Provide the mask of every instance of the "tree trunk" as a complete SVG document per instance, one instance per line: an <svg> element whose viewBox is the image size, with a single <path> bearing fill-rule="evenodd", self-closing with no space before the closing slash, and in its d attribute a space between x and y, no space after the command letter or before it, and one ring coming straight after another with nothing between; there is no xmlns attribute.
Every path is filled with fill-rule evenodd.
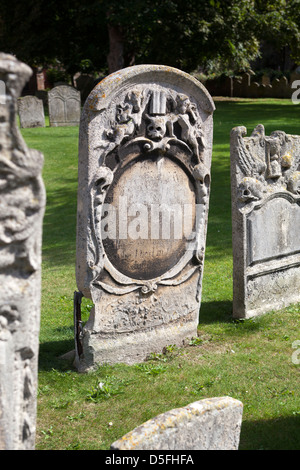
<svg viewBox="0 0 300 470"><path fill-rule="evenodd" d="M109 43L109 53L107 58L108 64L108 68L109 74L121 69L124 67L124 42L121 28L118 26L108 25Z"/></svg>

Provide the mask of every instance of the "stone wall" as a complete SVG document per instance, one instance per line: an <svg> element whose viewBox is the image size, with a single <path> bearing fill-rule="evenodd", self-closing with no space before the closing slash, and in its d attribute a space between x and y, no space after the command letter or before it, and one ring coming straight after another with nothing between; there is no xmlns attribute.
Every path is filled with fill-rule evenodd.
<svg viewBox="0 0 300 470"><path fill-rule="evenodd" d="M234 77L232 78L228 77L209 80L205 81L205 86L211 95L216 96L221 96L245 98L283 98L290 99L295 90L292 86L292 83L296 80L300 80L300 74L292 74L290 80L285 77L278 79L273 79L272 81L266 76L262 77L261 83L254 81L249 73L245 73L240 78Z"/></svg>

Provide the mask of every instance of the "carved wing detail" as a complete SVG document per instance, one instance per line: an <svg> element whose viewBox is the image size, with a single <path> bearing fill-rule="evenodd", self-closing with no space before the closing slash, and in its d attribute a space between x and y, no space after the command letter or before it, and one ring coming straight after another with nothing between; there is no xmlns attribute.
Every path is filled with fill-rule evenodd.
<svg viewBox="0 0 300 470"><path fill-rule="evenodd" d="M246 147L243 137L247 134L247 130L244 126L240 126L233 129L231 133L234 140L235 145L235 149L238 155L238 164L245 176L253 176L253 174L257 172L257 168L256 161Z"/></svg>

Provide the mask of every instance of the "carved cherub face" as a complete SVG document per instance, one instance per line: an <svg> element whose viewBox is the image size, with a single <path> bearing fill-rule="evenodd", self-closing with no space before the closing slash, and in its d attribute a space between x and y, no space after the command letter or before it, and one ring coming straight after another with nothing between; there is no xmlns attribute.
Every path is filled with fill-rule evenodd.
<svg viewBox="0 0 300 470"><path fill-rule="evenodd" d="M181 95L177 96L177 109L178 113L182 114L186 114L190 105L190 102L188 98L184 95Z"/></svg>
<svg viewBox="0 0 300 470"><path fill-rule="evenodd" d="M116 118L119 123L126 123L128 122L130 118L130 114L131 108L129 104L127 103L123 104L121 104L117 106L116 113Z"/></svg>
<svg viewBox="0 0 300 470"><path fill-rule="evenodd" d="M148 118L150 122L147 127L147 135L152 139L154 139L159 140L163 138L166 133L166 122L164 117L160 116L148 116Z"/></svg>

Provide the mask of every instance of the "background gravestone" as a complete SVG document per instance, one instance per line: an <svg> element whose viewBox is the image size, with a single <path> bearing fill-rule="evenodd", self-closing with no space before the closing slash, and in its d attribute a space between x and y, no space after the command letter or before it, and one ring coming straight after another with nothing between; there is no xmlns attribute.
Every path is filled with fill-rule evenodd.
<svg viewBox="0 0 300 470"><path fill-rule="evenodd" d="M250 137L246 137L246 128L242 126L233 129L231 133L231 173L232 195L233 253L233 316L240 318L250 317L300 301L300 136L286 134L282 131L276 131L266 137L263 125L257 125Z"/></svg>
<svg viewBox="0 0 300 470"><path fill-rule="evenodd" d="M18 99L18 110L20 121L20 126L23 128L41 127L45 127L45 120L43 102L42 100L34 96L29 96L29 95Z"/></svg>
<svg viewBox="0 0 300 470"><path fill-rule="evenodd" d="M12 55L0 54L0 79L5 85L5 96L1 95L0 106L1 123L0 130L0 251L0 411L0 450L33 449L35 444L35 433L37 378L40 313L41 251L41 240L42 224L45 202L45 194L41 174L43 159L42 153L27 148L16 124L17 100L25 84L32 72L28 66L18 61Z"/></svg>
<svg viewBox="0 0 300 470"><path fill-rule="evenodd" d="M95 306L84 329L80 331L81 319L77 316L78 308L74 307L78 369L84 370L104 362L121 362L132 363L141 361L151 352L160 351L168 344L182 345L184 339L197 335L205 247L209 197L214 104L206 89L194 78L176 69L162 66L143 65L124 69L111 75L98 84L86 100L80 124L77 244L77 285L81 294L92 299Z"/></svg>
<svg viewBox="0 0 300 470"><path fill-rule="evenodd" d="M74 126L79 125L81 109L81 101L80 92L74 88L70 86L65 85L55 86L52 90L51 89L48 93L49 118L50 126Z"/></svg>

